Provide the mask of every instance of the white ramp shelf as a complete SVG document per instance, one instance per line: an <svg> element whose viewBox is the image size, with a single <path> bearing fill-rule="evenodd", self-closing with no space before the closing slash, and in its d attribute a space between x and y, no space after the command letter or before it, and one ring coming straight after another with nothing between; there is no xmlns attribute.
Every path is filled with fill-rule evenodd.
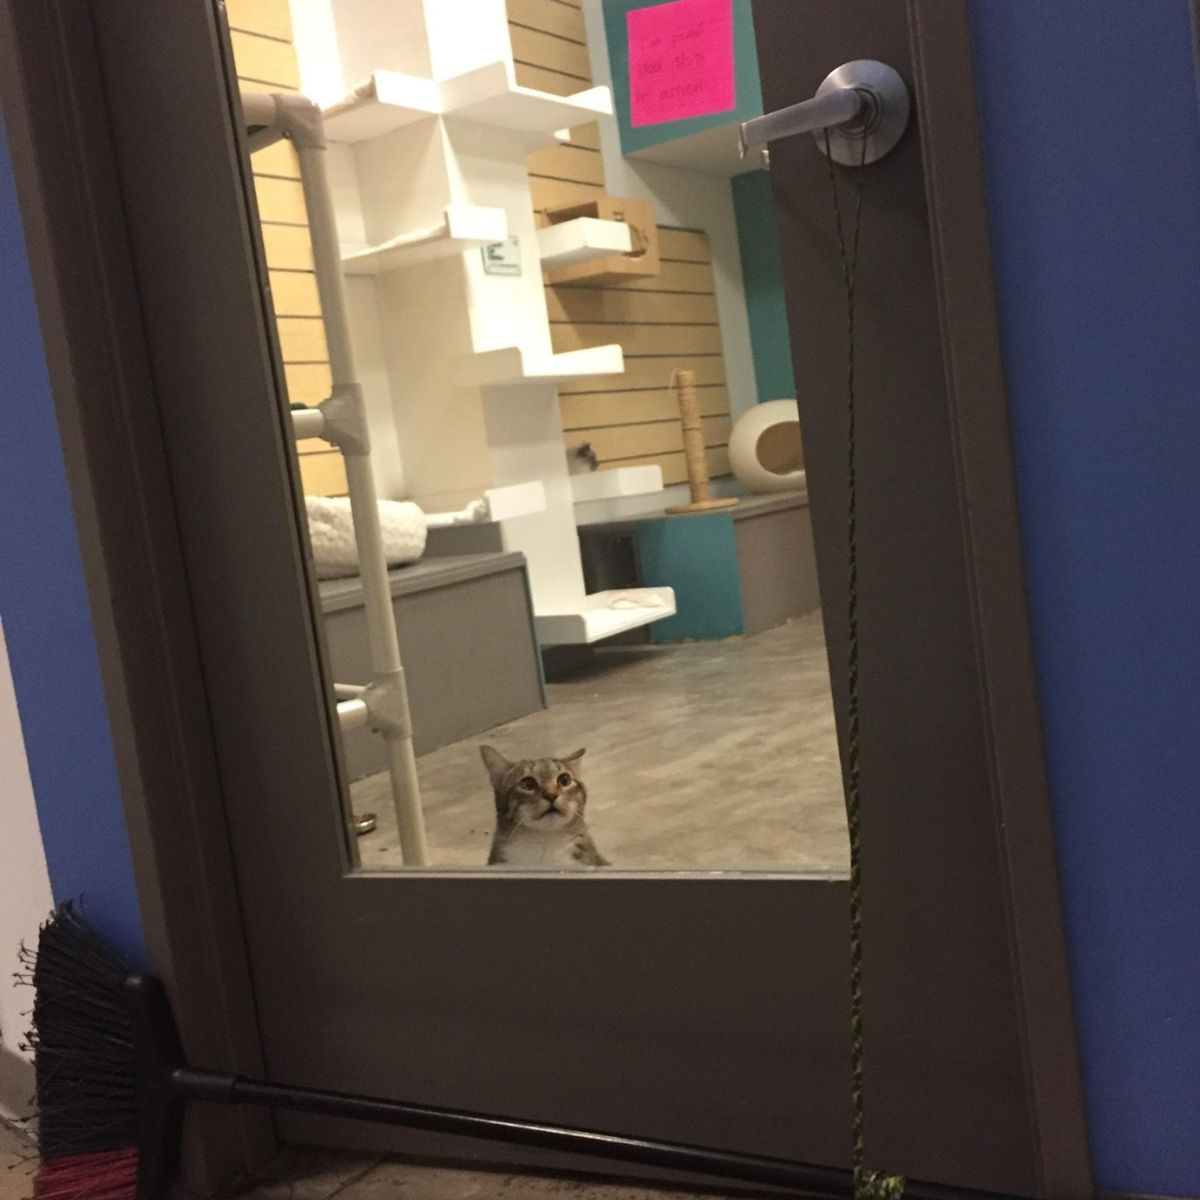
<svg viewBox="0 0 1200 1200"><path fill-rule="evenodd" d="M439 116L460 119L525 135L531 146L543 145L560 131L613 112L609 90L601 86L563 97L517 85L511 61L498 61L440 82L385 69L377 70L344 99L324 110L326 134L334 141L353 143L377 137L424 118Z"/></svg>
<svg viewBox="0 0 1200 1200"><path fill-rule="evenodd" d="M668 587L653 587L601 592L587 595L581 606L569 611L535 611L535 620L538 636L546 644L590 644L674 615L676 607L673 589Z"/></svg>
<svg viewBox="0 0 1200 1200"><path fill-rule="evenodd" d="M377 70L343 99L325 109L323 114L326 136L335 141L353 143L379 136L419 120L439 115L441 111L441 96L438 84L433 81L389 70Z"/></svg>
<svg viewBox="0 0 1200 1200"><path fill-rule="evenodd" d="M664 486L661 468L653 465L602 469L585 474L570 476L574 502L578 504L588 502L649 494L662 491Z"/></svg>
<svg viewBox="0 0 1200 1200"><path fill-rule="evenodd" d="M540 228L537 232L538 244L542 269L546 270L632 252L631 231L626 223L586 217L581 217L569 221Z"/></svg>
<svg viewBox="0 0 1200 1200"><path fill-rule="evenodd" d="M611 95L607 87L597 87L567 96L559 96L520 86L516 83L513 64L509 61L498 61L442 82L443 114L472 120L481 124L534 135L551 136L559 130L613 113Z"/></svg>
<svg viewBox="0 0 1200 1200"><path fill-rule="evenodd" d="M355 250L343 249L342 262L346 273L354 275L374 275L389 270L453 255L504 240L508 235L506 211L502 208L452 204L445 207L442 223L393 238L378 245Z"/></svg>
<svg viewBox="0 0 1200 1200"><path fill-rule="evenodd" d="M620 374L624 371L623 352L619 345L607 345L557 354L527 350L520 347L509 347L478 353L460 361L455 372L455 383L462 387L507 387L529 382L558 382L582 376Z"/></svg>

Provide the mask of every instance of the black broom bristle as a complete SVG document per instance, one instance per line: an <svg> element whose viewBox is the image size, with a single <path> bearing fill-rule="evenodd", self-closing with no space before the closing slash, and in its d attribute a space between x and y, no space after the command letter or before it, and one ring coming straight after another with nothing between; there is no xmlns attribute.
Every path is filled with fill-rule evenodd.
<svg viewBox="0 0 1200 1200"><path fill-rule="evenodd" d="M27 1047L34 1054L39 1153L44 1163L60 1158L137 1147L137 1087L132 1020L124 990L130 970L85 923L76 906L69 902L58 907L40 931L36 952L22 946L20 957L25 970L18 978L36 990Z"/></svg>

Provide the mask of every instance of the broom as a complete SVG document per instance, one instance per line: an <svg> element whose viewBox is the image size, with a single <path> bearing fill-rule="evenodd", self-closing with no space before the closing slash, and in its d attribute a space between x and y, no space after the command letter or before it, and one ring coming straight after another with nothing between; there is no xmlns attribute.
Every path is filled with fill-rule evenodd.
<svg viewBox="0 0 1200 1200"><path fill-rule="evenodd" d="M20 950L26 970L17 979L36 988L32 1027L26 1045L34 1052L40 1164L35 1180L35 1200L162 1200L177 1167L184 1108L189 1101L258 1105L271 1109L347 1118L570 1153L784 1189L820 1197L848 1197L852 1192L851 1172L772 1158L322 1090L269 1083L186 1065L163 988L156 979L131 973L69 902L58 907L40 931L37 950ZM904 1194L918 1200L1015 1200L1015 1198L907 1181Z"/></svg>

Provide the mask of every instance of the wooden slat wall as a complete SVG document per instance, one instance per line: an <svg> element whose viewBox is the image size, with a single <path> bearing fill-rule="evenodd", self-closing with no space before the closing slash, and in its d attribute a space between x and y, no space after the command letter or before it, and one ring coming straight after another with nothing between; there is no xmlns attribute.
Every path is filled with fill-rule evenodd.
<svg viewBox="0 0 1200 1200"><path fill-rule="evenodd" d="M634 284L611 287L548 287L547 292L554 348L561 351L614 342L625 348L625 375L573 380L559 387L565 443L590 442L605 467L653 463L661 466L666 484L685 482L686 473L677 401L669 385L673 370L687 367L696 373L711 475L728 474L730 416L709 243L705 233L659 226L662 273Z"/></svg>
<svg viewBox="0 0 1200 1200"><path fill-rule="evenodd" d="M610 343L622 344L627 359L624 376L574 380L560 388L565 443L590 442L605 466L659 464L668 484L686 481L677 403L668 386L674 368L692 368L697 374L711 474L729 474L727 447L730 417L709 244L703 232L660 227L662 272L656 277L611 287L547 287L554 349L562 351ZM560 95L582 90L591 85L585 28L580 0L506 0L518 83ZM604 182L597 125L591 124L571 130L570 143L534 153L528 159L535 212L603 194Z"/></svg>
<svg viewBox="0 0 1200 1200"><path fill-rule="evenodd" d="M585 90L592 85L583 15L579 4L564 0L506 0L517 83L561 96ZM528 162L535 211L585 200L603 193L603 176L597 126L592 123L571 130L569 142L530 154Z"/></svg>
<svg viewBox="0 0 1200 1200"><path fill-rule="evenodd" d="M312 253L295 152L289 143L279 143L253 155L254 178L290 401L314 405L328 396L331 380L312 259ZM267 92L297 91L299 79L287 0L226 0L236 65L241 85L248 90ZM342 495L347 490L342 456L320 440L301 442L298 448L305 493L317 495Z"/></svg>

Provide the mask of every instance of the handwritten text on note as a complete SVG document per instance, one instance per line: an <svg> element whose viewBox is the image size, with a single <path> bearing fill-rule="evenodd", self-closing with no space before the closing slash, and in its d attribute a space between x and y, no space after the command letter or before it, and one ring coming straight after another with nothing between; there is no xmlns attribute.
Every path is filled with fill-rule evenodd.
<svg viewBox="0 0 1200 1200"><path fill-rule="evenodd" d="M631 125L639 127L734 110L735 106L732 0L675 0L671 2L627 12L627 33L629 57Z"/></svg>

